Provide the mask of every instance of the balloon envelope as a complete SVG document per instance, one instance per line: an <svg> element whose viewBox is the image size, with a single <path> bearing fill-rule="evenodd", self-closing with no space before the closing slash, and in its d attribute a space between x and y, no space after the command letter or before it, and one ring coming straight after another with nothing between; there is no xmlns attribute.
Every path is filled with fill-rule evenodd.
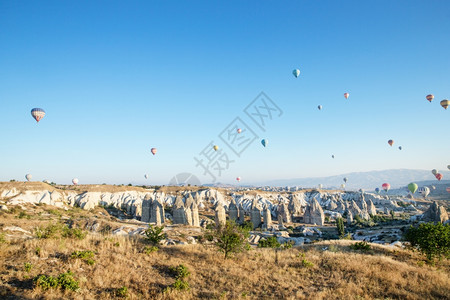
<svg viewBox="0 0 450 300"><path fill-rule="evenodd" d="M344 96L347 100L349 97L349 93L344 93Z"/></svg>
<svg viewBox="0 0 450 300"><path fill-rule="evenodd" d="M239 127L237 130L237 133L241 133L242 131L241 127L240 129Z"/></svg>
<svg viewBox="0 0 450 300"><path fill-rule="evenodd" d="M411 184L408 184L408 190L413 194L417 191L418 187L417 184L413 183L409 183Z"/></svg>
<svg viewBox="0 0 450 300"><path fill-rule="evenodd" d="M398 149L401 150L402 150L402 146L399 146Z"/></svg>
<svg viewBox="0 0 450 300"><path fill-rule="evenodd" d="M426 96L426 99L430 102L434 99L434 95L430 94Z"/></svg>
<svg viewBox="0 0 450 300"><path fill-rule="evenodd" d="M32 179L32 175L30 174L26 174L26 176L25 177L27 181L30 181Z"/></svg>
<svg viewBox="0 0 450 300"><path fill-rule="evenodd" d="M390 188L390 184L388 183L383 183L382 186L383 190L385 190L387 192Z"/></svg>
<svg viewBox="0 0 450 300"><path fill-rule="evenodd" d="M445 99L441 101L440 104L444 109L448 109L446 108L450 105L450 101L446 99Z"/></svg>
<svg viewBox="0 0 450 300"><path fill-rule="evenodd" d="M346 176L344 179L343 177L343 180L345 183L349 180L348 179Z"/></svg>
<svg viewBox="0 0 450 300"><path fill-rule="evenodd" d="M154 156L157 152L157 148L151 148L151 152Z"/></svg>
<svg viewBox="0 0 450 300"><path fill-rule="evenodd" d="M76 185L77 185L79 181L78 178L74 178L72 181L73 184Z"/></svg>
<svg viewBox="0 0 450 300"><path fill-rule="evenodd" d="M332 155L333 160L335 157L335 155Z"/></svg>
<svg viewBox="0 0 450 300"><path fill-rule="evenodd" d="M447 166L450 171L450 165Z"/></svg>
<svg viewBox="0 0 450 300"><path fill-rule="evenodd" d="M300 70L298 69L294 69L292 72L295 77L296 77L297 79L300 74Z"/></svg>
<svg viewBox="0 0 450 300"><path fill-rule="evenodd" d="M430 191L431 190L427 187L420 187L418 190L419 193L425 198L429 195Z"/></svg>
<svg viewBox="0 0 450 300"><path fill-rule="evenodd" d="M321 110L322 109L322 105L318 105L318 109Z"/></svg>
<svg viewBox="0 0 450 300"><path fill-rule="evenodd" d="M261 143L265 148L268 144L268 140L267 139L263 139L262 141L261 139Z"/></svg>
<svg viewBox="0 0 450 300"><path fill-rule="evenodd" d="M380 190L377 186L377 188L375 188L375 192L378 193L380 192Z"/></svg>
<svg viewBox="0 0 450 300"><path fill-rule="evenodd" d="M214 145L213 148L216 152L219 148L217 145Z"/></svg>
<svg viewBox="0 0 450 300"><path fill-rule="evenodd" d="M242 178L238 177L235 179L239 182L241 179Z"/></svg>
<svg viewBox="0 0 450 300"><path fill-rule="evenodd" d="M341 188L345 188L345 184L341 184Z"/></svg>
<svg viewBox="0 0 450 300"><path fill-rule="evenodd" d="M433 175L436 175L438 172L438 170L436 169L434 169L431 171Z"/></svg>
<svg viewBox="0 0 450 300"><path fill-rule="evenodd" d="M145 179L148 179L148 175L146 173L144 176Z"/></svg>
<svg viewBox="0 0 450 300"><path fill-rule="evenodd" d="M45 116L45 111L43 109L39 108L34 108L31 110L31 114L34 119L38 122Z"/></svg>
<svg viewBox="0 0 450 300"><path fill-rule="evenodd" d="M388 143L391 147L394 143L394 141L393 140L389 140Z"/></svg>
<svg viewBox="0 0 450 300"><path fill-rule="evenodd" d="M443 175L439 173L438 172L435 176L438 181L440 181L443 177Z"/></svg>

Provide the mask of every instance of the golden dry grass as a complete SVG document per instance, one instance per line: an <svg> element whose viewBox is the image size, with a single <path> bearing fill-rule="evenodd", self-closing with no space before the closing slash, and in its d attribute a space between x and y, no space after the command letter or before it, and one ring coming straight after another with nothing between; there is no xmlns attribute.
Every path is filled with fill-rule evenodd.
<svg viewBox="0 0 450 300"><path fill-rule="evenodd" d="M213 248L199 245L168 246L147 255L144 250L147 245L143 239L95 234L90 234L82 240L57 237L53 239L19 239L6 236L7 243L0 243L0 298L23 299L117 299L116 290L124 286L128 288L128 299L445 299L450 293L450 263L444 260L436 267L423 265L422 257L410 251L375 245L367 252L354 251L348 246L355 241L325 241L303 247L280 251L269 249L254 249L227 260ZM32 217L19 219L19 212L0 214L0 234L5 226L15 225L28 230L53 222L59 218L57 209L45 206L30 207L26 213ZM44 291L34 286L32 279L40 274L55 275L71 270L80 284L80 292L66 292L59 290ZM186 280L190 286L190 291L169 291L165 290L176 281L168 268L184 264L191 273ZM87 212L76 209L69 211L59 210L60 214L69 216L77 224L89 219L96 218L117 226L118 222L100 214L103 210L99 208L95 211ZM88 265L84 260L71 258L71 252L90 249L95 252L95 265ZM31 272L26 272L24 266L27 262L33 265ZM181 227L173 231L181 231Z"/></svg>

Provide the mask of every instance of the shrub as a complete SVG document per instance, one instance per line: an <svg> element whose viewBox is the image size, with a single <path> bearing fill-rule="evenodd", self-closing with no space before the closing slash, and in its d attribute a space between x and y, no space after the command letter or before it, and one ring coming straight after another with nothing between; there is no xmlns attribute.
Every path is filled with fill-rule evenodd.
<svg viewBox="0 0 450 300"><path fill-rule="evenodd" d="M250 221L245 221L243 224L239 225L242 229L248 232L249 231L253 230L253 223Z"/></svg>
<svg viewBox="0 0 450 300"><path fill-rule="evenodd" d="M261 248L279 248L281 245L277 240L275 236L271 236L264 239L260 239L258 243L258 247Z"/></svg>
<svg viewBox="0 0 450 300"><path fill-rule="evenodd" d="M248 249L248 244L247 239L249 235L248 231L238 226L232 221L227 221L225 225L208 231L205 236L206 239L212 241L214 245L219 251L224 253L225 260L230 254L234 253L238 253Z"/></svg>
<svg viewBox="0 0 450 300"><path fill-rule="evenodd" d="M154 245L158 245L161 241L167 238L167 234L165 233L163 233L164 226L154 226L150 224L149 223L149 228L144 232L146 236L146 240L147 240Z"/></svg>
<svg viewBox="0 0 450 300"><path fill-rule="evenodd" d="M169 269L173 276L177 279L183 280L184 279L190 275L190 273L187 268L183 265L181 264L175 267L170 267Z"/></svg>
<svg viewBox="0 0 450 300"><path fill-rule="evenodd" d="M22 213L21 211L18 217L20 219L27 218L25 219L30 219L31 217L31 216L26 214L26 213L22 211Z"/></svg>
<svg viewBox="0 0 450 300"><path fill-rule="evenodd" d="M338 234L340 238L344 236L345 234L345 229L344 222L343 218L340 218L340 217L336 219L336 224L338 232Z"/></svg>
<svg viewBox="0 0 450 300"><path fill-rule="evenodd" d="M126 297L128 293L128 290L126 286L122 286L121 288L116 289L115 294L116 296L121 297Z"/></svg>
<svg viewBox="0 0 450 300"><path fill-rule="evenodd" d="M43 227L39 226L38 229L37 227L35 233L37 238L42 239L46 239L55 237L58 232L61 228L61 225L59 224L49 224L45 227Z"/></svg>
<svg viewBox="0 0 450 300"><path fill-rule="evenodd" d="M147 255L157 251L159 250L159 248L155 246L150 247L146 246L145 248L144 246L143 253L147 254Z"/></svg>
<svg viewBox="0 0 450 300"><path fill-rule="evenodd" d="M6 243L7 242L5 236L5 234L4 233L0 233L0 244Z"/></svg>
<svg viewBox="0 0 450 300"><path fill-rule="evenodd" d="M189 290L190 288L189 283L185 281L178 279L172 284L172 286L171 287L176 290L182 291L185 290Z"/></svg>
<svg viewBox="0 0 450 300"><path fill-rule="evenodd" d="M427 257L428 261L432 261L436 255L440 260L442 256L446 257L450 257L450 224L443 225L442 223L433 224L435 223L423 223L416 227L411 226L404 235L404 239L410 242L412 246L419 250L423 254Z"/></svg>
<svg viewBox="0 0 450 300"><path fill-rule="evenodd" d="M62 237L69 238L75 238L81 240L82 240L86 237L87 233L87 232L79 228L69 228L66 224L62 229Z"/></svg>
<svg viewBox="0 0 450 300"><path fill-rule="evenodd" d="M315 265L311 262L305 259L302 259L302 263L301 263L303 267L308 268L310 268L314 266Z"/></svg>
<svg viewBox="0 0 450 300"><path fill-rule="evenodd" d="M24 269L26 272L30 272L33 266L31 263L27 262L25 263L24 264Z"/></svg>
<svg viewBox="0 0 450 300"><path fill-rule="evenodd" d="M363 242L357 242L351 245L350 244L350 248L354 250L358 250L367 251L371 249L371 246L365 241L361 241Z"/></svg>
<svg viewBox="0 0 450 300"><path fill-rule="evenodd" d="M76 251L72 252L71 257L73 259L77 259L77 258L81 259L87 263L89 265L93 265L95 264L95 260L93 260L94 254L94 252L89 250L84 250L82 251Z"/></svg>
<svg viewBox="0 0 450 300"><path fill-rule="evenodd" d="M64 290L68 290L77 291L79 288L79 283L75 280L73 276L74 274L70 270L65 273L61 273L57 277L42 275L37 276L34 280L36 286L44 290L47 290L51 288L60 288Z"/></svg>
<svg viewBox="0 0 450 300"><path fill-rule="evenodd" d="M293 241L289 241L284 243L281 245L281 247L283 250L290 249L293 247L294 243Z"/></svg>

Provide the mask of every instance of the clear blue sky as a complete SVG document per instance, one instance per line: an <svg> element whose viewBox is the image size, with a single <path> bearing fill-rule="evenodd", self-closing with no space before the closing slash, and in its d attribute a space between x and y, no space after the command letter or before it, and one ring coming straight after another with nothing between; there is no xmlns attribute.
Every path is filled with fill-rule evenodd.
<svg viewBox="0 0 450 300"><path fill-rule="evenodd" d="M274 179L334 175L348 172L403 168L444 170L450 162L450 111L440 107L439 101L450 98L450 1L444 1L97 1L0 1L0 100L2 111L0 122L0 180L23 180L26 173L33 173L33 180L47 179L60 183L69 183L74 176L82 183L144 183L144 173L149 174L149 184L167 184L171 177L182 172L195 173L204 184L211 181L195 164L194 159L212 140L235 161L217 180L232 183L240 175L242 184ZM218 135L238 115L253 129L259 138L238 158L219 140ZM262 90L284 111L281 116L272 120L263 133L242 111ZM47 115L37 125L29 111L35 107L45 108ZM298 79L291 74L294 67L302 70ZM430 92L436 96L431 104L424 98ZM266 149L258 142L263 138L270 140ZM150 154L151 147L159 148L156 157ZM394 147L387 146L388 139L395 139ZM351 94L347 101L342 95L346 92Z"/></svg>

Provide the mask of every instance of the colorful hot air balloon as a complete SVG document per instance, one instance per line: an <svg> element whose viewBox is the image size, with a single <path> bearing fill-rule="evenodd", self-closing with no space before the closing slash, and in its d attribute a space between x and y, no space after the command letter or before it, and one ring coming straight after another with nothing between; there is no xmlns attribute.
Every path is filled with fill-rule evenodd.
<svg viewBox="0 0 450 300"><path fill-rule="evenodd" d="M157 148L151 148L151 152L154 156L157 152Z"/></svg>
<svg viewBox="0 0 450 300"><path fill-rule="evenodd" d="M242 178L238 177L236 179L239 183L241 179Z"/></svg>
<svg viewBox="0 0 450 300"><path fill-rule="evenodd" d="M435 176L438 181L440 181L443 177L444 176L440 173L437 173Z"/></svg>
<svg viewBox="0 0 450 300"><path fill-rule="evenodd" d="M450 187L447 187L446 190L449 194L450 192Z"/></svg>
<svg viewBox="0 0 450 300"><path fill-rule="evenodd" d="M408 190L413 194L417 191L418 187L418 185L414 183L410 183L409 185L408 183Z"/></svg>
<svg viewBox="0 0 450 300"><path fill-rule="evenodd" d="M265 148L268 144L268 140L267 139L263 139L262 141L261 139L261 143Z"/></svg>
<svg viewBox="0 0 450 300"><path fill-rule="evenodd" d="M427 187L420 187L419 189L418 187L418 192L425 198L429 195L430 191L431 190Z"/></svg>
<svg viewBox="0 0 450 300"><path fill-rule="evenodd" d="M79 181L78 178L73 178L72 183L75 185L77 185Z"/></svg>
<svg viewBox="0 0 450 300"><path fill-rule="evenodd" d="M430 94L426 96L426 99L431 103L434 98L434 95Z"/></svg>
<svg viewBox="0 0 450 300"><path fill-rule="evenodd" d="M388 183L383 183L382 186L383 190L387 192L390 188L390 184Z"/></svg>
<svg viewBox="0 0 450 300"><path fill-rule="evenodd" d="M402 150L402 146L399 146L398 149L401 150Z"/></svg>
<svg viewBox="0 0 450 300"><path fill-rule="evenodd" d="M294 69L292 72L295 77L296 77L297 79L300 74L300 70L298 69Z"/></svg>
<svg viewBox="0 0 450 300"><path fill-rule="evenodd" d="M347 177L344 177L343 180L345 183L349 180L348 179Z"/></svg>
<svg viewBox="0 0 450 300"><path fill-rule="evenodd" d="M26 174L26 176L25 177L27 181L30 181L32 179L32 175L30 174Z"/></svg>
<svg viewBox="0 0 450 300"><path fill-rule="evenodd" d="M434 191L436 188L433 184L431 187Z"/></svg>
<svg viewBox="0 0 450 300"><path fill-rule="evenodd" d="M344 93L344 96L347 100L349 97L349 93L345 92L347 93Z"/></svg>
<svg viewBox="0 0 450 300"><path fill-rule="evenodd" d="M219 148L217 145L214 145L213 148L216 152Z"/></svg>
<svg viewBox="0 0 450 300"><path fill-rule="evenodd" d="M389 141L388 139L388 143L391 147L394 143L394 142L391 138Z"/></svg>
<svg viewBox="0 0 450 300"><path fill-rule="evenodd" d="M318 105L318 109L321 110L322 109L322 105Z"/></svg>
<svg viewBox="0 0 450 300"><path fill-rule="evenodd" d="M438 170L436 169L434 169L431 171L433 175L436 175L438 172Z"/></svg>
<svg viewBox="0 0 450 300"><path fill-rule="evenodd" d="M377 187L376 189L375 187L375 192L378 194L380 191L381 190Z"/></svg>
<svg viewBox="0 0 450 300"><path fill-rule="evenodd" d="M145 179L148 179L148 175L146 173L144 176Z"/></svg>
<svg viewBox="0 0 450 300"><path fill-rule="evenodd" d="M335 157L335 155L332 155L333 160Z"/></svg>
<svg viewBox="0 0 450 300"><path fill-rule="evenodd" d="M45 116L45 111L43 109L39 108L34 108L31 110L31 114L34 119L38 122Z"/></svg>
<svg viewBox="0 0 450 300"><path fill-rule="evenodd" d="M444 109L448 109L446 108L450 105L450 101L446 99L445 99L441 101L440 104Z"/></svg>
<svg viewBox="0 0 450 300"><path fill-rule="evenodd" d="M345 189L345 184L341 184L341 188L344 189Z"/></svg>
<svg viewBox="0 0 450 300"><path fill-rule="evenodd" d="M240 128L239 129L238 127L237 132L239 135L242 131L242 129Z"/></svg>

